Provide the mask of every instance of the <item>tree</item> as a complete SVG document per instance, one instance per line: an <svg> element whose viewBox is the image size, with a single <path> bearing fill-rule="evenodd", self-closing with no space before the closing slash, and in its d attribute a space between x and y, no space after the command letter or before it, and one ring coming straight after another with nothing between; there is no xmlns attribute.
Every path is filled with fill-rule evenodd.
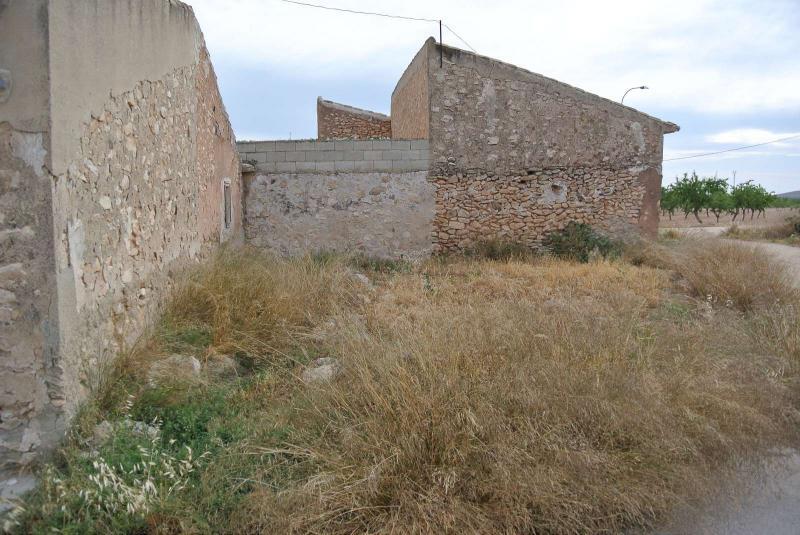
<svg viewBox="0 0 800 535"><path fill-rule="evenodd" d="M671 186L667 187L662 187L661 190L660 207L663 215L669 214L669 220L671 220L675 212L679 207L679 202L678 197Z"/></svg>
<svg viewBox="0 0 800 535"><path fill-rule="evenodd" d="M689 214L693 214L698 222L703 223L699 216L699 212L707 206L709 201L710 195L703 180L694 171L690 177L686 172L683 177L678 179L672 188L677 198L677 202L687 219Z"/></svg>
<svg viewBox="0 0 800 535"><path fill-rule="evenodd" d="M764 215L765 209L773 203L776 197L775 195L769 192L762 185L753 184L753 180L749 180L738 185L732 189L731 194L733 201L734 222L741 211L742 221L749 210L752 219L757 211L760 215Z"/></svg>
<svg viewBox="0 0 800 535"><path fill-rule="evenodd" d="M721 190L713 191L710 196L709 203L709 210L715 215L717 223L719 223L719 219L722 214L731 212L734 206L733 199L727 190L727 183L726 186L726 190Z"/></svg>
<svg viewBox="0 0 800 535"><path fill-rule="evenodd" d="M751 219L765 215L766 208L779 204L780 200L776 195L750 180L739 184L731 188L726 180L713 177L700 178L695 171L691 175L684 173L683 177L676 177L676 183L661 188L660 208L663 216L668 214L670 219L679 208L687 219L690 213L702 224L699 213L705 209L706 214L713 213L718 223L722 214L728 213L732 214L734 223L739 216L743 219L749 210Z"/></svg>

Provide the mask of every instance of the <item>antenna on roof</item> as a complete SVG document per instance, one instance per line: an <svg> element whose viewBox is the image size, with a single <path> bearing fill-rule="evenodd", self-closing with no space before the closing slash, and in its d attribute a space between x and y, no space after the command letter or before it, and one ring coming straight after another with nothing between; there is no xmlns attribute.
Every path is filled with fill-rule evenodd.
<svg viewBox="0 0 800 535"><path fill-rule="evenodd" d="M443 66L443 58L442 37L442 23L441 19L438 21L439 25L439 37L440 59L440 68L444 67Z"/></svg>

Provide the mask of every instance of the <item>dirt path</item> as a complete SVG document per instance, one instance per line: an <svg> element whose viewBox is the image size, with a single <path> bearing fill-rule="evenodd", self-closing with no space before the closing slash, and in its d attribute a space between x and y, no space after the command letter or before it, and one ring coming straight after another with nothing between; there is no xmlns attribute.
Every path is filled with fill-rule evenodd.
<svg viewBox="0 0 800 535"><path fill-rule="evenodd" d="M685 508L677 513L675 519L665 528L656 532L657 535L800 535L800 451L789 451L772 462L761 475L742 473L733 480L722 485L718 494L706 505L696 510ZM776 260L789 265L796 284L800 288L800 248L777 244L757 242L738 242L747 245L755 246L774 256ZM698 229L705 233L719 235L715 228Z"/></svg>
<svg viewBox="0 0 800 535"><path fill-rule="evenodd" d="M793 276L796 285L800 288L800 247L794 247L775 243L753 242L739 242L757 246L775 257L779 261L787 264L790 268L790 272ZM800 533L800 526L797 531Z"/></svg>
<svg viewBox="0 0 800 535"><path fill-rule="evenodd" d="M754 246L766 252L771 255L778 261L788 265L793 276L797 286L800 287L800 247L795 247L774 243L753 241L731 240L744 245ZM678 228L673 229L689 235L702 236L720 236L728 227L712 226L710 227Z"/></svg>

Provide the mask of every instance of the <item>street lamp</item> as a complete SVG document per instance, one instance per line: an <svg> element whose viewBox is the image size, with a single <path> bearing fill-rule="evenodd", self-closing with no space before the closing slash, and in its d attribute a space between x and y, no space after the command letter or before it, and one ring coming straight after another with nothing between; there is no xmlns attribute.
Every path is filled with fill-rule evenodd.
<svg viewBox="0 0 800 535"><path fill-rule="evenodd" d="M642 86L633 87L628 89L624 94L620 102L624 104L624 99L631 90L638 89L643 90L650 89L646 86L642 85Z"/></svg>

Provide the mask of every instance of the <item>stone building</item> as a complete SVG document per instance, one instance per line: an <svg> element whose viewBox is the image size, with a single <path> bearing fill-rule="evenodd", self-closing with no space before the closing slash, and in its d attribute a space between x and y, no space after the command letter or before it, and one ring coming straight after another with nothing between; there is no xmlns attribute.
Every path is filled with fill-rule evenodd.
<svg viewBox="0 0 800 535"><path fill-rule="evenodd" d="M318 139L323 140L348 139L391 139L391 123L388 116L375 112L360 109L326 100L319 97L317 101Z"/></svg>
<svg viewBox="0 0 800 535"><path fill-rule="evenodd" d="M464 248L482 240L499 239L539 246L546 234L577 220L614 232L656 232L663 134L676 131L677 126L517 67L427 40L395 86L390 117L318 99L318 140L240 142L237 147L248 171L242 181L239 154L202 35L191 8L176 0L0 0L0 488L5 472L27 464L61 438L69 420L116 355L126 352L157 316L174 283L174 274L210 256L224 242L245 242L287 254L326 249L351 250L392 257L417 257Z"/></svg>
<svg viewBox="0 0 800 535"><path fill-rule="evenodd" d="M288 253L317 249L359 250L370 254L413 257L467 248L482 240L514 241L538 248L548 234L576 220L615 234L641 233L652 236L657 232L663 141L663 135L678 130L677 126L568 85L499 61L427 40L399 80L391 98L390 139L365 139L382 137L349 117L369 113L336 105L343 118L332 136L327 101L318 101L319 140L295 141L239 142L240 155L255 170L245 175L245 236L254 244Z"/></svg>
<svg viewBox="0 0 800 535"><path fill-rule="evenodd" d="M190 8L181 2L166 0L0 0L0 364L0 467L4 472L27 463L62 436L67 422L114 356L129 349L158 312L172 284L172 273L208 256L222 241L241 241L242 223L239 162L230 126L200 29Z"/></svg>

